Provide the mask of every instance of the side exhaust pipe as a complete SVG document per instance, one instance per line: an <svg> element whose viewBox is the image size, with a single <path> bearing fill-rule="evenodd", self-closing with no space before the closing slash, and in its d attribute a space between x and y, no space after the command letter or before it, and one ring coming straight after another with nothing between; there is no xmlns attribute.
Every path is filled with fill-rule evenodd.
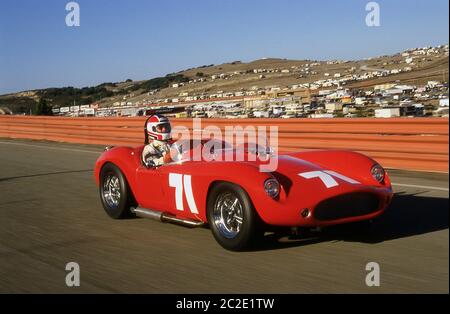
<svg viewBox="0 0 450 314"><path fill-rule="evenodd" d="M158 211L150 210L139 207L135 208L132 207L131 210L137 216L143 218L147 218L159 221L161 221L161 218L163 213Z"/></svg>
<svg viewBox="0 0 450 314"><path fill-rule="evenodd" d="M200 227L204 225L204 222L178 218L170 214L161 212L140 207L135 208L131 208L131 211L136 214L137 217L147 218L159 221L165 223L171 223L180 225L192 228L196 227Z"/></svg>

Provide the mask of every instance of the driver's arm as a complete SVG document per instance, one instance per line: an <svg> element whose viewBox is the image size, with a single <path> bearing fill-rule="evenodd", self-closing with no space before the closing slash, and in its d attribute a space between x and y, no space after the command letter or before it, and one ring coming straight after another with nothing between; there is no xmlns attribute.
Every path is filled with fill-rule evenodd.
<svg viewBox="0 0 450 314"><path fill-rule="evenodd" d="M144 164L148 167L152 167L159 166L163 164L164 164L164 156L151 145L148 145L144 147L144 148L142 156L143 156L143 160Z"/></svg>

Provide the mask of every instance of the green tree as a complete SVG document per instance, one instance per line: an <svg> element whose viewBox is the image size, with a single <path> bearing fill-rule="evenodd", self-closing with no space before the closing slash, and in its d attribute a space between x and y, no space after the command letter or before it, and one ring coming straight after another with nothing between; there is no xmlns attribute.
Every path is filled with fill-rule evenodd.
<svg viewBox="0 0 450 314"><path fill-rule="evenodd" d="M46 100L42 98L41 98L37 104L34 108L35 109L33 113L35 115L50 115L51 113L51 109L48 105Z"/></svg>

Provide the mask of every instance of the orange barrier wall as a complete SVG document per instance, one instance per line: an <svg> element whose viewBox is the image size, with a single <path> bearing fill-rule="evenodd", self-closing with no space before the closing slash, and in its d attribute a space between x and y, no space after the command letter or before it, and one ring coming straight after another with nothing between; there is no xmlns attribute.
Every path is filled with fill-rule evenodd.
<svg viewBox="0 0 450 314"><path fill-rule="evenodd" d="M449 121L445 118L403 118L381 119L368 118L354 119L238 119L234 120L220 119L201 119L202 128L212 125L218 126L223 130L225 126L278 126L279 140L279 151L293 151L323 149L344 149L357 151L369 155L381 163L384 167L413 170L448 172L449 150ZM76 118L54 117L10 116L0 116L0 137L56 141L89 144L120 145L133 145L143 143L143 125L146 118ZM192 131L192 119L171 119L174 126L186 126Z"/></svg>

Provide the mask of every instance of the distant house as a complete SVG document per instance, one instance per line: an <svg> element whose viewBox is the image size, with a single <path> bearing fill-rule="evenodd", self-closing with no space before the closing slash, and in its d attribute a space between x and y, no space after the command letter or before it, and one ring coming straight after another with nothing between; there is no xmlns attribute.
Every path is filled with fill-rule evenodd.
<svg viewBox="0 0 450 314"><path fill-rule="evenodd" d="M332 114L326 113L324 114L312 114L311 113L310 118L334 118L334 115Z"/></svg>
<svg viewBox="0 0 450 314"><path fill-rule="evenodd" d="M398 88L390 88L392 89L388 89L384 91L383 96L391 96L396 95L403 94L403 90Z"/></svg>
<svg viewBox="0 0 450 314"><path fill-rule="evenodd" d="M380 109L376 109L375 112L375 117L378 118L385 118L400 117L400 108L384 108Z"/></svg>
<svg viewBox="0 0 450 314"><path fill-rule="evenodd" d="M356 97L355 100L355 104L358 105L364 105L366 102L366 98L364 97Z"/></svg>
<svg viewBox="0 0 450 314"><path fill-rule="evenodd" d="M427 53L427 51L425 50L417 50L412 53L415 55L426 55Z"/></svg>
<svg viewBox="0 0 450 314"><path fill-rule="evenodd" d="M70 112L70 107L61 107L60 109L60 113L62 114L66 114L66 113Z"/></svg>
<svg viewBox="0 0 450 314"><path fill-rule="evenodd" d="M442 107L449 107L449 98L443 98L445 99L440 99L439 102L439 106Z"/></svg>
<svg viewBox="0 0 450 314"><path fill-rule="evenodd" d="M342 111L343 107L342 103L328 103L324 105L327 112L328 113L333 113L337 111Z"/></svg>

